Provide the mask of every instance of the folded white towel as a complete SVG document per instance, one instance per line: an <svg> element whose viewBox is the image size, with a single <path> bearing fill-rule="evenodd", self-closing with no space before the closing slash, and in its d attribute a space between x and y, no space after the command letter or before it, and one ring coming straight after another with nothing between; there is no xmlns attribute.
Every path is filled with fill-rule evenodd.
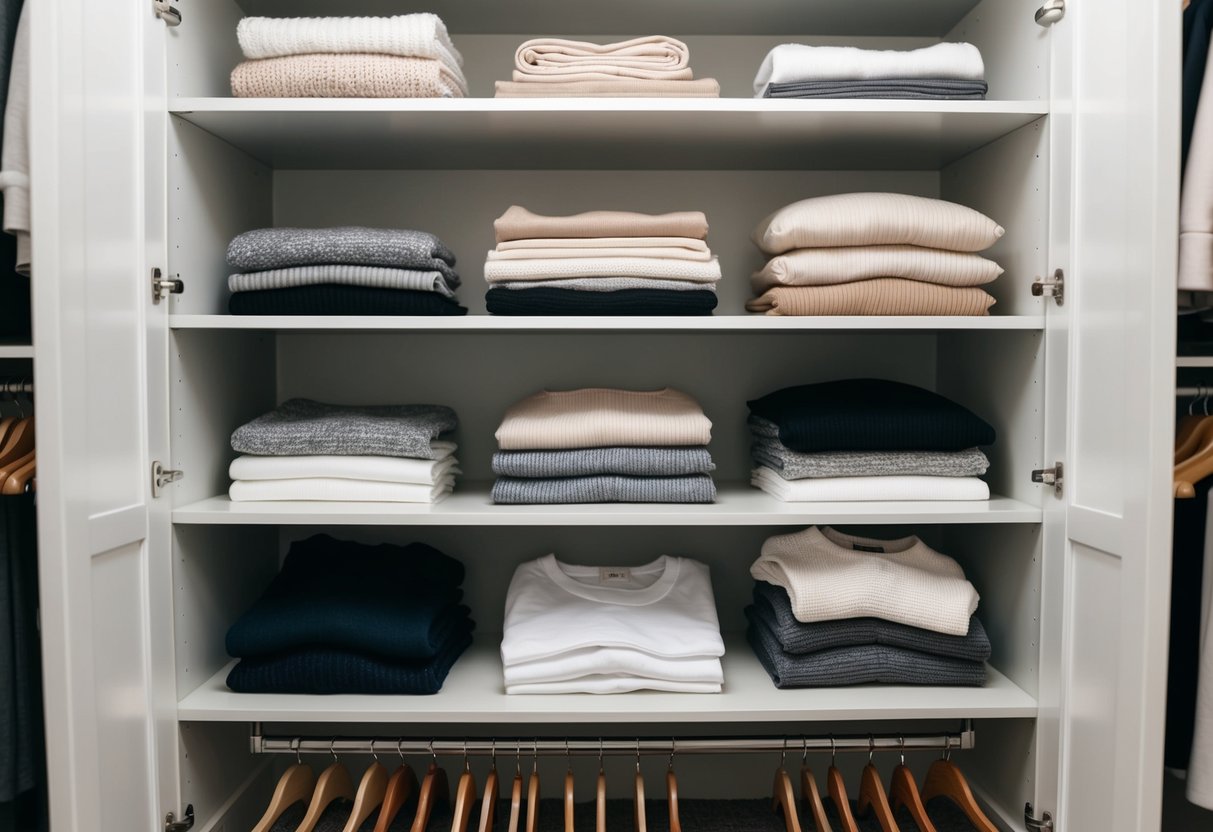
<svg viewBox="0 0 1213 832"><path fill-rule="evenodd" d="M234 502L257 501L333 501L358 502L436 503L452 491L455 477L449 474L431 485L330 478L322 478L234 481L229 488L229 497Z"/></svg>
<svg viewBox="0 0 1213 832"><path fill-rule="evenodd" d="M712 656L679 658L658 657L638 650L615 647L592 647L572 651L550 658L503 665L505 685L560 682L578 679L590 675L632 676L669 681L722 684L723 680L722 666L719 657Z"/></svg>
<svg viewBox="0 0 1213 832"><path fill-rule="evenodd" d="M506 685L506 693L510 695L537 694L615 694L646 690L681 693L720 693L723 686L719 683L681 682L623 675L593 675L578 679L560 682Z"/></svg>
<svg viewBox="0 0 1213 832"><path fill-rule="evenodd" d="M980 51L969 43L942 43L910 51L860 49L855 47L813 46L790 43L777 46L765 56L753 84L756 96L762 98L768 84L815 81L918 79L984 80L984 65Z"/></svg>
<svg viewBox="0 0 1213 832"><path fill-rule="evenodd" d="M485 279L489 283L525 280L529 281L593 277L637 277L655 279L684 280L702 283L712 283L721 280L721 268L715 256L709 262L698 262L670 259L634 257L575 257L577 258L502 261L489 259L485 265Z"/></svg>
<svg viewBox="0 0 1213 832"><path fill-rule="evenodd" d="M305 456L261 456L243 455L234 460L229 467L229 476L234 480L279 480L329 478L381 482L432 485L459 472L456 459L447 452L440 458L432 460L376 456L343 456L327 455Z"/></svg>
<svg viewBox="0 0 1213 832"><path fill-rule="evenodd" d="M751 484L785 502L853 502L876 501L977 501L988 500L990 496L988 484L982 480L974 477L945 477L904 475L867 477L832 477L795 480L785 480L774 471L765 467L758 467L752 472Z"/></svg>

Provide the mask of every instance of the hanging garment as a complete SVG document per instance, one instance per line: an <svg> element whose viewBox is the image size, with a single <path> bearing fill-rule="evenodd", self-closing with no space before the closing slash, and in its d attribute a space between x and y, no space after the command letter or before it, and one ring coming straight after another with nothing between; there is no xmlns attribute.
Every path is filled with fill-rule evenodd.
<svg viewBox="0 0 1213 832"><path fill-rule="evenodd" d="M1210 43L1210 37L1213 32L1213 0L1196 0L1185 9L1183 19L1183 38L1181 148L1182 172L1186 167L1198 103L1201 97Z"/></svg>
<svg viewBox="0 0 1213 832"><path fill-rule="evenodd" d="M1195 688L1194 719L1191 754L1188 766L1187 793L1188 800L1207 809L1213 809L1213 537L1212 530L1206 520L1203 573L1195 583L1202 588L1199 624L1193 631L1197 633L1198 665L1198 676ZM1208 511L1213 505L1213 490L1207 499L1199 502Z"/></svg>
<svg viewBox="0 0 1213 832"><path fill-rule="evenodd" d="M0 189L4 194L3 231L16 237L17 247L16 272L27 276L31 274L29 144L30 65L29 60L29 16L28 7L21 11L13 49L3 127L3 146L0 150Z"/></svg>
<svg viewBox="0 0 1213 832"><path fill-rule="evenodd" d="M1183 175L1181 192L1178 287L1182 291L1213 291L1213 80L1213 62L1207 61L1199 104L1196 110L1190 142L1190 149Z"/></svg>
<svg viewBox="0 0 1213 832"><path fill-rule="evenodd" d="M1176 500L1174 504L1171 606L1164 763L1168 768L1182 770L1187 768L1192 751L1196 694L1200 657L1201 588L1204 566L1208 505L1213 479L1207 479L1195 484L1197 495L1193 500Z"/></svg>
<svg viewBox="0 0 1213 832"><path fill-rule="evenodd" d="M40 650L37 623L38 578L34 502L33 495L0 498L0 654L0 707L0 803L9 802L39 785L44 780L43 771Z"/></svg>

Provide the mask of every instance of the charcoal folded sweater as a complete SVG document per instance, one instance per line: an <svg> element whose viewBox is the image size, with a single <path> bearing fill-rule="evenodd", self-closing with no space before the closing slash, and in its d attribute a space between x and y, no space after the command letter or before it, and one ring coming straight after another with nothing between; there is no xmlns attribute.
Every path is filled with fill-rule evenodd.
<svg viewBox="0 0 1213 832"><path fill-rule="evenodd" d="M975 100L985 99L988 90L987 82L979 80L915 78L909 79L892 78L888 79L820 80L769 84L764 93L765 98L809 99L814 98Z"/></svg>
<svg viewBox="0 0 1213 832"><path fill-rule="evenodd" d="M455 255L434 235L425 231L346 226L325 228L301 228L285 227L256 229L238 235L228 244L227 263L233 270L248 272L289 267L332 264L378 266L441 272L445 275L454 276Z"/></svg>
<svg viewBox="0 0 1213 832"><path fill-rule="evenodd" d="M780 442L786 447L799 452L912 450L957 451L994 444L996 432L990 425L966 408L934 392L903 383L877 379L852 379L784 388L748 403L752 414L778 425Z"/></svg>
<svg viewBox="0 0 1213 832"><path fill-rule="evenodd" d="M713 291L679 291L644 289L633 289L604 292L593 292L554 288L510 289L493 287L486 294L487 309L490 314L507 315L538 315L631 316L660 315L679 316L710 315L717 305L717 294Z"/></svg>
<svg viewBox="0 0 1213 832"><path fill-rule="evenodd" d="M636 477L612 475L535 479L499 477L492 488L492 502L499 504L640 503L710 503L715 501L716 491L711 475L699 474L687 476Z"/></svg>
<svg viewBox="0 0 1213 832"><path fill-rule="evenodd" d="M258 601L229 629L226 642L228 654L237 657L263 656L308 647L329 647L400 659L433 658L453 630L457 630L468 617L467 607L457 606L464 569L461 563L424 544L374 546L334 539L323 534L292 543L281 570Z"/></svg>
<svg viewBox="0 0 1213 832"><path fill-rule="evenodd" d="M492 465L493 472L499 476L529 478L573 477L612 474L631 476L679 476L710 473L715 467L707 448L685 447L607 447L597 448L548 451L499 451L494 454Z"/></svg>
<svg viewBox="0 0 1213 832"><path fill-rule="evenodd" d="M808 654L841 647L881 644L928 654L972 661L987 661L991 654L991 645L983 626L976 616L971 617L968 633L963 636L953 636L870 617L803 623L796 620L786 589L763 582L756 582L753 594L754 604L745 611L751 622L761 622L774 634L784 652L795 655Z"/></svg>
<svg viewBox="0 0 1213 832"><path fill-rule="evenodd" d="M364 316L457 316L466 315L468 311L453 298L449 298L438 292L390 289L332 284L321 284L266 290L235 292L229 299L229 313L233 315Z"/></svg>
<svg viewBox="0 0 1213 832"><path fill-rule="evenodd" d="M772 469L785 479L886 476L919 476L968 477L981 476L988 470L989 460L979 448L955 451L841 451L807 453L794 451L779 443L777 426L767 422L774 434L774 439L752 428L751 457L756 464ZM762 421L760 417L750 416L751 423Z"/></svg>

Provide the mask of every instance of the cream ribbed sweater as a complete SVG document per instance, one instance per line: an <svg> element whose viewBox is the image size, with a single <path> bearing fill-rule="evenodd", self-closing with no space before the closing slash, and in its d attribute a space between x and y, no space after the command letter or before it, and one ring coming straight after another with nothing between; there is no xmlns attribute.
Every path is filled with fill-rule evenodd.
<svg viewBox="0 0 1213 832"><path fill-rule="evenodd" d="M902 278L950 286L979 286L994 280L1004 272L998 264L977 254L903 245L798 249L773 258L750 278L756 294L778 285L799 286L827 285L878 278Z"/></svg>
<svg viewBox="0 0 1213 832"><path fill-rule="evenodd" d="M970 287L958 288L895 278L883 278L857 282L823 286L777 286L746 302L747 311L786 316L835 316L839 315L876 316L935 315L940 316L984 316L995 302L994 298L980 288Z"/></svg>
<svg viewBox="0 0 1213 832"><path fill-rule="evenodd" d="M788 592L796 619L805 623L864 617L873 617L959 637L965 635L980 598L956 561L929 548L915 536L889 541L856 537L825 528L811 527L800 532L768 538L750 572L755 579L783 587Z"/></svg>
<svg viewBox="0 0 1213 832"><path fill-rule="evenodd" d="M711 423L696 400L686 394L669 388L653 391L638 391L598 388L567 391L545 391L531 396L509 407L495 435L501 450L552 450L603 447L706 446L711 440Z"/></svg>

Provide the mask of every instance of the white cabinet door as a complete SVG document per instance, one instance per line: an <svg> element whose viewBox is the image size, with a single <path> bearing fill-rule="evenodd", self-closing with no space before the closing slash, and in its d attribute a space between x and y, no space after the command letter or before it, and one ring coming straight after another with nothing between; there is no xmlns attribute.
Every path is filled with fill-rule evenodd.
<svg viewBox="0 0 1213 832"><path fill-rule="evenodd" d="M1061 749L1057 821L1061 830L1155 830L1159 824L1168 622L1171 497L1169 484L1173 418L1175 284L1178 196L1179 2L1142 3L1137 0L1071 0L1065 18L1053 26L1054 211L1054 252L1066 272L1065 306L1056 319L1069 327L1061 347L1068 355L1064 494L1059 502L1065 513L1065 558L1059 569L1063 636L1058 650L1060 712L1056 715ZM1046 727L1054 715L1041 713Z"/></svg>
<svg viewBox="0 0 1213 832"><path fill-rule="evenodd" d="M33 245L42 624L51 820L56 832L163 829L165 812L178 813L175 738L173 707L168 533L151 506L149 446L163 439L167 397L163 390L167 352L162 333L148 335L158 307L151 305L150 268L163 259L164 175L163 24L153 16L151 2L26 2L31 18ZM149 400L149 379L159 387Z"/></svg>

